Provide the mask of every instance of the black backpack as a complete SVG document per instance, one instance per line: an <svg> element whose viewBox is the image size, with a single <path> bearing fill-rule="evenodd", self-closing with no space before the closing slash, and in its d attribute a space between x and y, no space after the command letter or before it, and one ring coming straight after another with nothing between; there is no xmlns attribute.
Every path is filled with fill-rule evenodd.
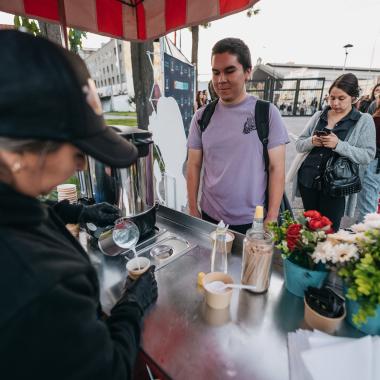
<svg viewBox="0 0 380 380"><path fill-rule="evenodd" d="M269 125L269 114L270 102L257 99L255 111L255 123L258 136L263 146L263 155L265 170L267 173L267 182L269 179L269 160L268 147ZM198 121L201 133L205 131L209 123L214 112L219 99L216 99L207 105L201 117ZM293 218L293 214L290 203L285 192L284 194L280 206L278 223L281 224L282 222L281 214L287 210L290 212ZM267 184L265 199L265 204L266 210L268 205L268 182Z"/></svg>

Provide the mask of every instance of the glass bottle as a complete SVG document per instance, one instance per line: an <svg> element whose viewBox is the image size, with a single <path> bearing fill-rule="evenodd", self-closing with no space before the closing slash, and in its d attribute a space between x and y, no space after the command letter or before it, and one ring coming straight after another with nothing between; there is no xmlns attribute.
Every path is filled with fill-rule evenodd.
<svg viewBox="0 0 380 380"><path fill-rule="evenodd" d="M255 211L254 217L252 225L252 228L255 233L264 233L264 211L263 206L256 206Z"/></svg>
<svg viewBox="0 0 380 380"><path fill-rule="evenodd" d="M255 213L252 225L252 228L247 231L243 243L243 254L242 263L241 282L242 284L255 286L257 290L254 292L261 293L267 291L270 281L273 250L273 245L272 236L264 231L264 210L263 206L256 206Z"/></svg>
<svg viewBox="0 0 380 380"><path fill-rule="evenodd" d="M243 242L243 256L242 261L241 284L254 286L257 288L252 292L257 293L263 293L269 288L271 272L274 245L273 244L272 235L263 231L256 231L252 228L247 231L247 232Z"/></svg>
<svg viewBox="0 0 380 380"><path fill-rule="evenodd" d="M220 221L215 232L215 238L212 251L211 258L211 272L222 272L227 273L227 256L226 237L226 233L229 226L225 226L224 222Z"/></svg>

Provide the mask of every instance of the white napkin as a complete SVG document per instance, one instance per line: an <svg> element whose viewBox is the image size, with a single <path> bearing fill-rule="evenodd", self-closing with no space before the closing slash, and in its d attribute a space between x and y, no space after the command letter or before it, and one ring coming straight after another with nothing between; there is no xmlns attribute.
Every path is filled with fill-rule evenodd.
<svg viewBox="0 0 380 380"><path fill-rule="evenodd" d="M306 367L314 380L354 380L358 379L363 380L375 380L372 376L372 371L373 361L372 338L368 336L363 338L354 340L349 339L343 342L338 338L340 342L325 345L302 352L301 356Z"/></svg>
<svg viewBox="0 0 380 380"><path fill-rule="evenodd" d="M361 339L338 337L329 335L319 331L296 330L296 332L288 333L290 380L380 380L380 337L375 337L367 336Z"/></svg>

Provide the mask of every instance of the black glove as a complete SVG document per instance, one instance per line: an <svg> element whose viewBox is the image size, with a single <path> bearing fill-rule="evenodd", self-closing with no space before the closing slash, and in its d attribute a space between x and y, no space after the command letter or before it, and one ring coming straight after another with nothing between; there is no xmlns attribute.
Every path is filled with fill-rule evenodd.
<svg viewBox="0 0 380 380"><path fill-rule="evenodd" d="M137 280L133 281L128 277L126 281L125 290L123 297L123 301L126 301L137 304L143 314L148 307L157 299L158 295L157 283L154 275L155 266L151 266L147 271L140 276Z"/></svg>
<svg viewBox="0 0 380 380"><path fill-rule="evenodd" d="M103 227L110 225L112 225L115 220L120 216L120 212L118 208L107 203L103 202L98 204L88 206L84 206L79 216L79 223L85 223L90 222L98 226Z"/></svg>

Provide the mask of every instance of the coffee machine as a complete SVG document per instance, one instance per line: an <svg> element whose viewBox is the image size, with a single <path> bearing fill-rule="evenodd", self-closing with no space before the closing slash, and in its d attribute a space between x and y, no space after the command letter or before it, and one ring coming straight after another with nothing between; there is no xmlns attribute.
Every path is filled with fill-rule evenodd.
<svg viewBox="0 0 380 380"><path fill-rule="evenodd" d="M80 184L81 197L88 200L91 203L107 202L116 206L121 210L121 216L126 217L131 220L138 226L140 233L140 241L153 233L156 221L156 209L154 193L153 158L153 145L152 134L148 131L143 130L133 127L119 127L111 127L120 135L138 148L138 157L135 163L127 168L114 168L106 165L90 157L87 158L88 162L87 169L78 173ZM88 224L87 227L90 233L97 238L103 230L92 224Z"/></svg>

